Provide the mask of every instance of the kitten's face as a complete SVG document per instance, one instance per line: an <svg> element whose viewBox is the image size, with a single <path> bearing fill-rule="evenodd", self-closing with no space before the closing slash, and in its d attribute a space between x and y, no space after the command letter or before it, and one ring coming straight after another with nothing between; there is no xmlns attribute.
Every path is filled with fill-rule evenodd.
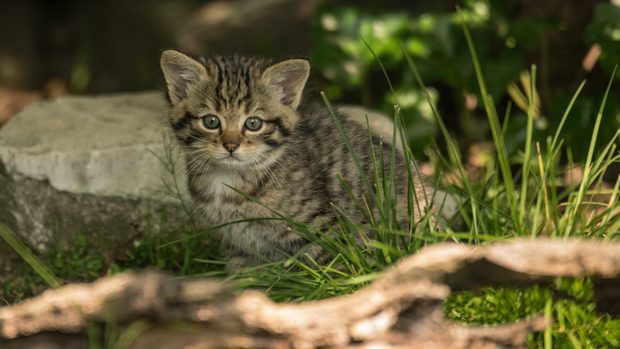
<svg viewBox="0 0 620 349"><path fill-rule="evenodd" d="M214 98L207 93L201 98L196 98L180 107L179 111L175 110L175 114L183 110L183 118L188 119L188 125L177 131L177 136L198 155L201 149L206 153L213 164L223 167L245 167L262 163L271 160L280 152L286 141L284 136L290 134L290 129L295 125L288 121L289 127L281 126L283 115L290 122L294 118L285 111L274 110L267 104L250 100L237 103L227 103L223 100ZM275 119L273 115L282 115Z"/></svg>
<svg viewBox="0 0 620 349"><path fill-rule="evenodd" d="M168 92L172 105L170 121L178 139L187 147L189 169L192 170L192 160L196 172L210 166L241 169L254 166L258 167L265 166L276 160L286 146L299 117L295 112L301 98L301 93L309 72L309 64L303 60L290 60L272 66L268 62L241 57L225 58L217 57L213 59L199 62L176 51L166 51L162 56L162 66L168 86Z"/></svg>

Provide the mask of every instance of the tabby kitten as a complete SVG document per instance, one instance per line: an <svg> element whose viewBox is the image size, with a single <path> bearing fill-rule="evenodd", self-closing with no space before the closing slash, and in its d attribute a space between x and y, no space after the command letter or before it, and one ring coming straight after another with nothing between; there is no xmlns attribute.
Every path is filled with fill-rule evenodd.
<svg viewBox="0 0 620 349"><path fill-rule="evenodd" d="M246 198L227 186L234 187L283 215L304 223L312 224L325 233L329 230L321 221L332 223L337 221L331 205L341 205L357 224L369 224L334 174L339 173L361 203L367 189L338 129L326 107L311 103L302 103L302 93L310 72L309 62L300 58L278 62L250 57L236 56L232 57L194 58L173 50L168 50L162 53L161 62L171 106L169 120L176 137L184 148L189 192L197 209L209 224L216 225L249 218L276 217L272 211ZM319 246L295 233L284 220L258 220L230 225L219 229L231 270L265 263L257 253L273 261L285 259L281 251L291 256L304 247L311 258L321 264L329 264L333 257ZM337 116L360 163L372 185L374 181L371 147L367 129L343 115ZM395 176L398 180L398 204L401 211L407 213L407 171L404 157L397 151ZM417 197L422 210L415 210L414 222L420 221L425 205L423 185L414 174ZM392 150L389 144L383 144L385 164L389 170ZM409 229L408 219L399 216L401 229ZM375 137L373 143L378 159L379 139ZM431 202L432 190L426 189L427 201ZM374 232L368 231L369 238L373 238Z"/></svg>

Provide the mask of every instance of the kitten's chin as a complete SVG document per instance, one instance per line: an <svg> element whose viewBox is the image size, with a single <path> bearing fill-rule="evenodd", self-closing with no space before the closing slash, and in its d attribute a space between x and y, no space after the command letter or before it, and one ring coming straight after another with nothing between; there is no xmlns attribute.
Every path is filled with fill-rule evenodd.
<svg viewBox="0 0 620 349"><path fill-rule="evenodd" d="M243 167L247 165L247 161L240 159L237 157L232 156L228 156L223 158L217 160L217 161L222 167L231 168L238 168Z"/></svg>

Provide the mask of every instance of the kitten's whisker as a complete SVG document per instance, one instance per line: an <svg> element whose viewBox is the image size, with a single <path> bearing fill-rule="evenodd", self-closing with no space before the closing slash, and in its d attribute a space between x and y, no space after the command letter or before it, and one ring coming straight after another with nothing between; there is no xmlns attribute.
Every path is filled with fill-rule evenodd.
<svg viewBox="0 0 620 349"><path fill-rule="evenodd" d="M181 154L180 159L177 160L177 163L181 158L188 159L186 158L191 158L188 162L188 164L194 159L197 157L191 156L197 153L205 152L205 150L203 149L198 149L190 152L186 152Z"/></svg>
<svg viewBox="0 0 620 349"><path fill-rule="evenodd" d="M280 181L280 178L284 178L286 181L287 186L289 183L285 176L278 176L275 174L271 168L273 166L277 166L282 173L284 174L284 173L288 172L288 170L284 168L279 164L277 159L268 166L263 163L262 164L263 157L262 159L263 155L265 159L269 158L269 154L256 154L256 159L257 157L259 161L257 161L261 166L263 170L267 171L270 173L270 177L275 178L275 181L277 181L279 186L283 186L282 185Z"/></svg>
<svg viewBox="0 0 620 349"><path fill-rule="evenodd" d="M188 148L193 150L190 152L179 151L179 157L173 164L174 167L182 158L187 157L187 155L197 152L203 151L205 149L199 148L198 149L194 146L183 145L179 145L180 148ZM177 131L185 135L193 138L199 141L204 141L192 135L182 131Z"/></svg>
<svg viewBox="0 0 620 349"><path fill-rule="evenodd" d="M259 181L260 181L262 187L264 185L264 181L263 176L259 175L259 172L256 171L259 170L260 162L257 158L258 157L254 156L250 158L251 164L250 168L251 167L254 173L255 178Z"/></svg>
<svg viewBox="0 0 620 349"><path fill-rule="evenodd" d="M196 149L192 147L194 149L191 151L185 151L180 154L185 155L187 155L192 154L198 152L205 151L205 149L203 148Z"/></svg>
<svg viewBox="0 0 620 349"><path fill-rule="evenodd" d="M203 139L197 137L189 133L182 131L178 131L184 135L192 138L199 141L203 141Z"/></svg>
<svg viewBox="0 0 620 349"><path fill-rule="evenodd" d="M197 174L203 175L201 174L203 174L208 170L214 158L212 157L207 157L203 162L204 166L204 170L202 170L203 166L202 164L194 174L191 181L193 183L194 180Z"/></svg>
<svg viewBox="0 0 620 349"><path fill-rule="evenodd" d="M194 157L191 158L186 164L186 169L188 174L192 172L200 162L204 159L206 155L205 154L201 154L201 155Z"/></svg>
<svg viewBox="0 0 620 349"><path fill-rule="evenodd" d="M281 164L280 164L279 160L277 160L273 162L274 167L275 166L279 168L278 169L284 173L282 174L289 173L289 171L286 167ZM286 178L285 176L281 176L281 177ZM287 182L288 184L288 179Z"/></svg>
<svg viewBox="0 0 620 349"><path fill-rule="evenodd" d="M202 173L200 170L203 166L206 163L211 161L212 159L208 153L205 153L198 157L197 156L197 160L195 161L193 166L188 170L187 175L190 175L193 171L193 174L191 182L193 183L193 181L197 174Z"/></svg>
<svg viewBox="0 0 620 349"><path fill-rule="evenodd" d="M208 154L206 153L202 153L204 154L199 154L201 155L191 157L191 159L186 162L186 167L188 175L196 166L204 157L208 157Z"/></svg>
<svg viewBox="0 0 620 349"><path fill-rule="evenodd" d="M269 177L269 181L273 181L273 178L272 178L270 173L267 172L265 167L263 163L262 163L260 159L254 159L256 166L257 170L258 170L261 172L265 173L265 176L261 176L261 179L267 177L267 176Z"/></svg>
<svg viewBox="0 0 620 349"><path fill-rule="evenodd" d="M195 158L194 154L207 153L209 153L204 149L197 149L199 150L190 151L192 152L183 153L183 156L186 158L184 159L191 158Z"/></svg>
<svg viewBox="0 0 620 349"><path fill-rule="evenodd" d="M258 173L255 167L258 164L255 158L251 157L250 160L251 163L250 168L252 169L253 173L255 179L260 181L261 182L261 186L264 185L263 179L262 178Z"/></svg>
<svg viewBox="0 0 620 349"><path fill-rule="evenodd" d="M202 165L202 163L208 159L208 157L204 155L202 156L196 157L196 158L192 160L192 162L191 167L187 166L186 175L188 176L193 173L194 173L194 176L198 167Z"/></svg>
<svg viewBox="0 0 620 349"><path fill-rule="evenodd" d="M272 182L277 182L279 187L281 187L281 183L279 181L277 177L270 168L265 165L264 163L258 162L257 161L257 166L267 174Z"/></svg>
<svg viewBox="0 0 620 349"><path fill-rule="evenodd" d="M264 178L268 177L268 181L271 182L273 181L273 177L272 179L271 174L266 171L263 165L257 162L257 168L258 170L262 170L265 175L260 177L262 182ZM262 185L265 185L263 181Z"/></svg>

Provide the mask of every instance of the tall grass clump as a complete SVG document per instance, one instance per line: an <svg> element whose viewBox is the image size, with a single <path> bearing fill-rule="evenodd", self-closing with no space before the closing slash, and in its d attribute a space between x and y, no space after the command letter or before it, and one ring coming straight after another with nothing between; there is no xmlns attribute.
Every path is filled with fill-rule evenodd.
<svg viewBox="0 0 620 349"><path fill-rule="evenodd" d="M601 120L611 85L611 80L608 85L598 112L585 163L575 166L584 170L581 181L575 184L571 178L570 184L563 189L561 177L567 170L561 168L560 157L565 154L569 160L569 166L573 166L571 149L562 147L562 141L559 136L573 105L586 81L581 83L567 107L553 138L548 137L545 144L532 143L534 111L536 92L536 66L532 65L530 85L526 143L521 161L520 186L514 184L502 131L491 96L486 93L484 78L467 28L463 23L463 29L469 46L481 93L491 128L503 181L494 181L491 187L496 195L488 195L495 201L503 196L505 204L494 208L509 207L510 220L495 226L503 226L504 235L556 238L596 239L606 241L617 239L617 232L620 219L618 215L618 180L613 189L602 189L602 175L610 164L618 161L615 144L618 133L601 149L596 146ZM543 333L530 336L529 343L531 347L544 348L582 348L617 347L620 343L620 319L614 319L608 314L598 314L593 299L593 285L589 279L570 280L558 278L550 287L532 287L523 289L491 288L478 293L463 292L453 295L446 303L446 313L452 319L468 323L483 324L494 324L512 321L540 312L554 319L554 325ZM555 297L556 293L563 293L566 297Z"/></svg>
<svg viewBox="0 0 620 349"><path fill-rule="evenodd" d="M382 142L377 153L373 152L375 188L370 186L326 96L322 96L368 188L368 195L360 202L350 195L370 223L367 227L356 225L342 207L332 206L339 222L330 226L327 234L312 226L302 224L289 217L278 215L278 219L286 220L296 232L331 253L334 259L330 265L305 264L298 260L303 251L281 262L266 261L264 265L251 268L230 277L243 280L245 287L264 290L273 300L284 302L301 302L352 293L378 277L385 268L404 257L414 254L425 245L449 241L476 245L522 237L535 238L616 240L620 222L618 198L620 181L611 189L603 189L602 175L610 164L618 161L615 143L618 134L601 148L596 146L603 110L611 85L610 81L598 113L585 163L573 165L571 148L564 148L560 133L586 81L580 85L566 109L555 135L542 143L533 141L536 95L536 66L532 65L530 73L526 141L517 163L521 165L520 171L513 175L513 164L508 156L505 139L507 121L510 117L510 103L501 124L492 96L487 91L483 74L467 27L463 23L463 30L470 49L472 60L493 139L495 171L473 179L468 175L458 149L431 100L430 95L416 68L415 63L403 48L404 55L429 103L447 145L447 159L440 153L436 154L443 169L458 177L445 190L455 195L463 224L458 231L453 231L452 224L457 217L442 221L438 215L428 214L408 231L402 231L395 219L396 211L395 178L391 177L393 171L384 167ZM539 348L572 347L612 347L620 345L620 320L597 313L593 297L593 285L589 279L559 279L548 287L510 288L488 288L478 292L458 292L448 299L445 308L447 316L455 321L476 324L501 324L539 313L554 319L554 325L542 333L531 335L529 345ZM395 96L393 143L401 141L410 175L417 164L407 144L404 128L404 119ZM563 168L562 155L569 159L569 166L584 169L580 182L564 186L563 178L571 168ZM413 185L411 174L408 180L408 215L419 208ZM377 241L365 241L363 246L356 245L352 236L364 236L363 230L377 231ZM440 173L435 177L435 191L444 175ZM346 182L339 177L345 190L350 193ZM373 216L373 207L379 216Z"/></svg>

